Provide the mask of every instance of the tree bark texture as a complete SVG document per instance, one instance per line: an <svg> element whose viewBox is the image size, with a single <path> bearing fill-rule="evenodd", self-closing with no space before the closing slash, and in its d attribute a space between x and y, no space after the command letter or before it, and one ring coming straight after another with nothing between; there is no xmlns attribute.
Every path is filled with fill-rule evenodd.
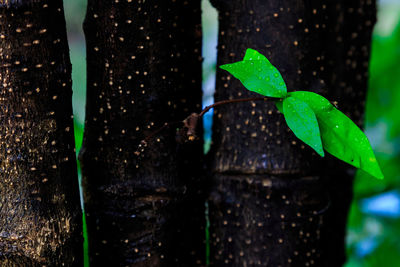
<svg viewBox="0 0 400 267"><path fill-rule="evenodd" d="M90 0L84 26L87 44L88 81L85 132L81 156L83 175L85 207L88 225L90 260L93 266L193 266L203 261L204 203L200 195L198 177L203 146L200 141L180 144L175 137L175 126L165 128L141 147L141 141L158 129L166 122L181 121L190 114L201 110L201 44L200 1L173 0L159 1L150 0L120 1Z"/></svg>
<svg viewBox="0 0 400 267"><path fill-rule="evenodd" d="M354 170L330 156L322 159L295 137L286 125L283 117L272 103L253 102L221 106L214 112L213 142L210 153L211 168L213 172L210 197L211 266L341 266L345 261L344 236L348 210L352 195L352 177ZM309 1L213 0L213 4L219 11L219 24L218 65L234 62L242 59L247 48L256 49L266 56L280 71L287 84L289 91L300 90L317 92L332 101L337 101L339 108L354 120L360 122L362 118L368 77L367 72L372 28L375 21L375 2L370 0L354 1ZM223 70L218 70L215 101L254 96L252 92L247 91L239 82Z"/></svg>
<svg viewBox="0 0 400 267"><path fill-rule="evenodd" d="M68 48L62 0L4 1L0 2L0 128L0 266L82 266L82 238L81 234L82 222L75 154L72 113L71 67Z"/></svg>

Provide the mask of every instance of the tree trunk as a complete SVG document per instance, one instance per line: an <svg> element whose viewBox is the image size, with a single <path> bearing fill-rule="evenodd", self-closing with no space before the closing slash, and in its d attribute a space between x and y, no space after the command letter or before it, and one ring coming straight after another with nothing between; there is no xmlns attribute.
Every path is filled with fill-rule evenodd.
<svg viewBox="0 0 400 267"><path fill-rule="evenodd" d="M214 113L213 143L210 153L213 174L210 198L211 266L341 266L345 261L344 236L348 210L352 195L352 177L354 170L330 156L322 159L295 137L286 125L283 117L271 103L254 102L222 106ZM375 3L369 0L353 2L343 1L306 1L214 0L213 3L219 11L219 24L218 65L234 62L242 59L247 48L257 49L266 56L281 72L289 91L298 90L314 91L323 95L332 101L337 101L340 108L354 120L361 121L366 90L368 61L372 27L375 21ZM255 96L226 72L218 69L215 101L234 98Z"/></svg>
<svg viewBox="0 0 400 267"><path fill-rule="evenodd" d="M62 1L58 0L7 1L1 0L0 5L0 75L1 79L0 100L0 255L0 266L82 266L82 238L81 234L82 222L74 145L72 110L71 70Z"/></svg>
<svg viewBox="0 0 400 267"><path fill-rule="evenodd" d="M203 256L203 202L200 195L198 181L202 145L200 141L180 145L175 138L175 125L166 128L156 134L140 147L142 140L151 135L166 122L180 121L193 112L198 112L201 107L201 46L200 1L171 0L163 1L108 1L90 0L84 26L87 44L88 83L85 131L81 155L83 175L85 207L88 225L90 260L94 266L193 266L201 263Z"/></svg>

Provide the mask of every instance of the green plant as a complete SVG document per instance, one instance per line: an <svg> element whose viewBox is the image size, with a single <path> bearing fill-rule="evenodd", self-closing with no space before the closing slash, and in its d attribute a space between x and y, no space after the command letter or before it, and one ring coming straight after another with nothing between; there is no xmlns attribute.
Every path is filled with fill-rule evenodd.
<svg viewBox="0 0 400 267"><path fill-rule="evenodd" d="M220 66L220 68L225 70L241 81L244 86L249 90L270 98L274 98L277 108L282 112L289 127L297 137L316 151L320 156L324 157L324 150L341 160L347 163L363 170L375 177L381 179L384 177L379 166L367 137L355 123L344 114L333 106L327 99L318 94L312 92L302 91L287 92L287 87L280 73L269 61L266 57L255 50L251 49L247 49L245 56L242 61L237 62Z"/></svg>

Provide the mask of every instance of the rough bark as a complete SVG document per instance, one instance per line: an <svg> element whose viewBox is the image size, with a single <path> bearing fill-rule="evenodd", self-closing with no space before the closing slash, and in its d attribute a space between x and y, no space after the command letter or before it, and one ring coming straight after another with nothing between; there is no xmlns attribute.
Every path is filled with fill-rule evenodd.
<svg viewBox="0 0 400 267"><path fill-rule="evenodd" d="M90 0L84 26L87 43L88 76L85 133L81 155L83 175L85 207L88 225L90 260L94 266L193 266L200 263L203 257L203 201L199 197L198 184L199 164L203 146L199 141L187 144L179 144L175 137L175 126L166 128L148 141L146 146L139 149L140 154L136 153L142 140L167 122L180 121L193 112L198 112L201 107L201 46L200 1L171 0L163 1L108 1Z"/></svg>
<svg viewBox="0 0 400 267"><path fill-rule="evenodd" d="M282 116L271 103L254 102L228 105L218 108L214 115L213 142L211 150L212 187L209 199L211 228L211 264L215 266L340 266L345 262L344 236L347 214L352 195L352 179L353 169L328 156L322 159L295 137L288 129ZM343 1L308 1L214 0L213 3L219 11L219 24L218 65L241 60L247 48L258 49L281 71L290 91L297 90L313 91L323 95L332 101L337 101L339 108L357 122L362 118L367 79L368 61L372 27L375 21L375 3L369 0L353 2ZM215 101L255 95L244 89L240 82L222 70L218 70Z"/></svg>
<svg viewBox="0 0 400 267"><path fill-rule="evenodd" d="M79 191L75 156L72 111L71 69L62 2L61 0L9 1L1 0L0 5L0 75L1 79L0 94L0 266L82 266L82 241L81 230L82 218L79 200Z"/></svg>

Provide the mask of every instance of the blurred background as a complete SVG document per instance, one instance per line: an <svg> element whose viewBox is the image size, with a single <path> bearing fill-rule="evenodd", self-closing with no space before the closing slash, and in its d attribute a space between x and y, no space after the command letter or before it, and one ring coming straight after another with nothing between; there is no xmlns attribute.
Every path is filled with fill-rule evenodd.
<svg viewBox="0 0 400 267"><path fill-rule="evenodd" d="M355 186L355 195L350 212L347 238L348 260L346 267L374 267L383 264L390 267L395 266L400 266L400 98L400 0L379 0L378 21L374 29L371 59L369 88L366 113L365 130L371 142L385 177L384 181L375 179L363 172L357 172ZM86 10L86 0L64 0L71 57L73 68L73 100L75 136L78 152L81 146L83 131L86 96L85 90L86 84L85 45L82 24ZM217 14L207 0L202 0L203 16L203 55L205 59L203 65L203 106L213 103L213 93L215 81L217 33ZM208 112L205 118L205 153L209 148L211 137L212 112Z"/></svg>
<svg viewBox="0 0 400 267"><path fill-rule="evenodd" d="M369 87L366 111L365 130L371 142L385 177L385 180L377 180L361 171L357 173L354 191L355 195L350 214L347 239L349 260L346 267L360 267L379 266L383 264L387 266L400 266L400 134L400 4L400 0L379 0L378 21L374 29L370 67L370 74Z"/></svg>

